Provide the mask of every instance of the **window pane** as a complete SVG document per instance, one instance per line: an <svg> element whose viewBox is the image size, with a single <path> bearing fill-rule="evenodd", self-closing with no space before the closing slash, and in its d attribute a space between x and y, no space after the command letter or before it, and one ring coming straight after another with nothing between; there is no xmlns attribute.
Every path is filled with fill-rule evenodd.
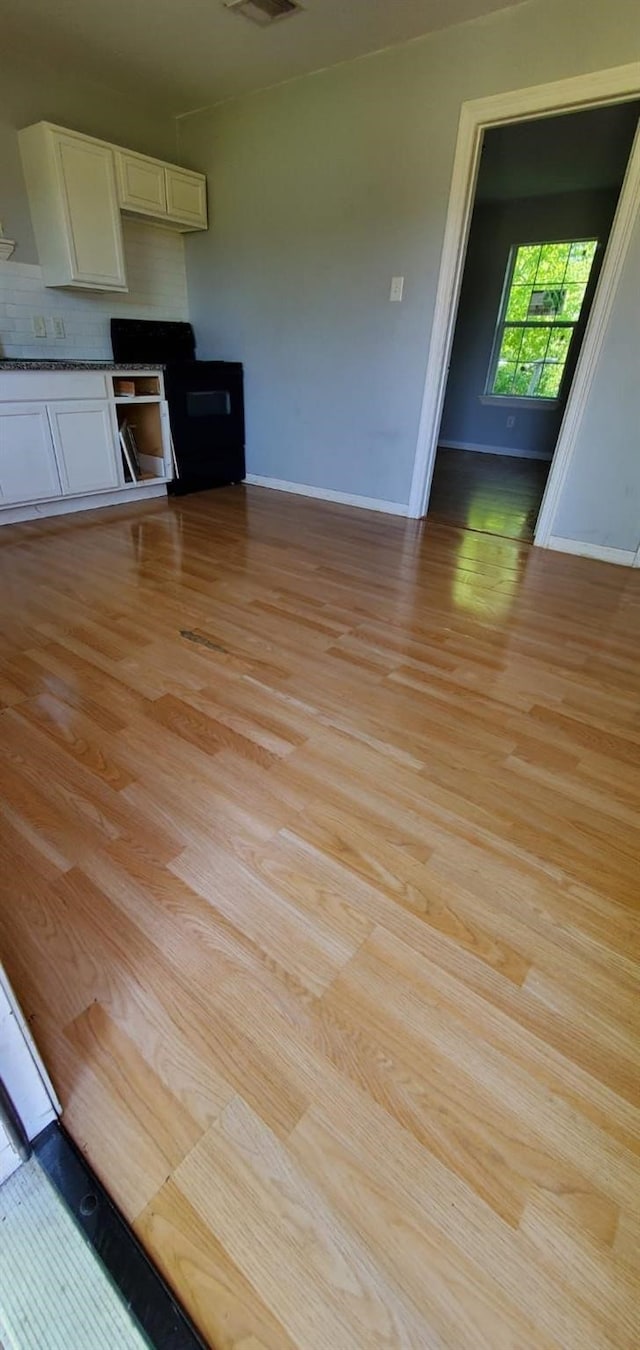
<svg viewBox="0 0 640 1350"><path fill-rule="evenodd" d="M519 327L513 328L506 327L504 331L500 351L500 360L516 362L519 358L524 329Z"/></svg>
<svg viewBox="0 0 640 1350"><path fill-rule="evenodd" d="M518 248L514 267L513 284L533 284L541 251L541 245L525 245Z"/></svg>
<svg viewBox="0 0 640 1350"><path fill-rule="evenodd" d="M542 245L538 267L535 280L537 285L560 285L563 281L571 247L569 243L553 243Z"/></svg>
<svg viewBox="0 0 640 1350"><path fill-rule="evenodd" d="M526 320L528 309L531 292L531 286L512 285L509 296L506 317L507 320Z"/></svg>
<svg viewBox="0 0 640 1350"><path fill-rule="evenodd" d="M556 318L561 311L565 296L565 288L557 288L539 289L536 284L531 293L526 320L533 323L543 323L548 324Z"/></svg>
<svg viewBox="0 0 640 1350"><path fill-rule="evenodd" d="M539 397L553 398L557 397L559 391L565 364L546 364L543 369L536 393Z"/></svg>
<svg viewBox="0 0 640 1350"><path fill-rule="evenodd" d="M571 245L565 280L569 283L587 283L597 248L597 240L577 242Z"/></svg>
<svg viewBox="0 0 640 1350"><path fill-rule="evenodd" d="M510 394L516 367L514 363L506 363L501 361L498 365L496 372L492 391L494 394L501 395Z"/></svg>
<svg viewBox="0 0 640 1350"><path fill-rule="evenodd" d="M513 393L522 396L528 396L529 390L537 370L534 365L530 363L519 363L516 369L513 381Z"/></svg>
<svg viewBox="0 0 640 1350"><path fill-rule="evenodd" d="M573 334L573 330L565 328L553 328L549 338L549 344L546 359L565 362Z"/></svg>
<svg viewBox="0 0 640 1350"><path fill-rule="evenodd" d="M525 329L521 347L520 356L521 360L543 360L546 354L549 338L549 328L543 329Z"/></svg>
<svg viewBox="0 0 640 1350"><path fill-rule="evenodd" d="M568 321L576 322L580 315L583 300L586 288L586 283L580 284L571 284L564 287L562 295L562 302L558 312L558 317Z"/></svg>

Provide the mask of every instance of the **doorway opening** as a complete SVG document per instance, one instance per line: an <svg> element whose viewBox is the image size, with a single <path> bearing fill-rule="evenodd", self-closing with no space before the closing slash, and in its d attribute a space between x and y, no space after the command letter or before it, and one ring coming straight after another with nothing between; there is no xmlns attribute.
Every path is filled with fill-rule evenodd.
<svg viewBox="0 0 640 1350"><path fill-rule="evenodd" d="M491 127L484 133L438 438L428 517L485 533L532 541L640 116L640 100Z"/></svg>

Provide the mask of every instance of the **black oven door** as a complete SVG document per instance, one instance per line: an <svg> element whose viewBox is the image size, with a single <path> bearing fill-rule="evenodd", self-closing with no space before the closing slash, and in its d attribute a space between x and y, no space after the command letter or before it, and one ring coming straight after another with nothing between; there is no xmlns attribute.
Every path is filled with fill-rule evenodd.
<svg viewBox="0 0 640 1350"><path fill-rule="evenodd" d="M245 475L244 444L243 370L240 363L202 361L198 362L170 363L165 370L165 388L168 401L171 428L179 476L170 486L170 490L178 493L196 491L242 481Z"/></svg>

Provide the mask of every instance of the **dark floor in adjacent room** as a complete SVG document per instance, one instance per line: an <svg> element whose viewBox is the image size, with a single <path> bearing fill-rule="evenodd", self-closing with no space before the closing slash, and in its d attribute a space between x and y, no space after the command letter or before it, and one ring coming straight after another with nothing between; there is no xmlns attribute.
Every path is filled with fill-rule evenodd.
<svg viewBox="0 0 640 1350"><path fill-rule="evenodd" d="M438 451L429 506L429 519L491 534L532 541L550 465L548 461L451 449L440 447Z"/></svg>

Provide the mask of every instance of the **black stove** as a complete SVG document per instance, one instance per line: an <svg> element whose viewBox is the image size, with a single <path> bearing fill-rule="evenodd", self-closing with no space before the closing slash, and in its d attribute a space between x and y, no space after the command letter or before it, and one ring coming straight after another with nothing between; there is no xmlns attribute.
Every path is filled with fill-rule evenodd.
<svg viewBox="0 0 640 1350"><path fill-rule="evenodd" d="M245 477L243 371L241 363L217 361L197 361L195 355L195 339L191 325L183 322L137 320L113 318L111 322L111 340L114 360L120 363L145 363L164 366L164 381L178 475L168 487L171 492L184 493L212 488L242 481Z"/></svg>

